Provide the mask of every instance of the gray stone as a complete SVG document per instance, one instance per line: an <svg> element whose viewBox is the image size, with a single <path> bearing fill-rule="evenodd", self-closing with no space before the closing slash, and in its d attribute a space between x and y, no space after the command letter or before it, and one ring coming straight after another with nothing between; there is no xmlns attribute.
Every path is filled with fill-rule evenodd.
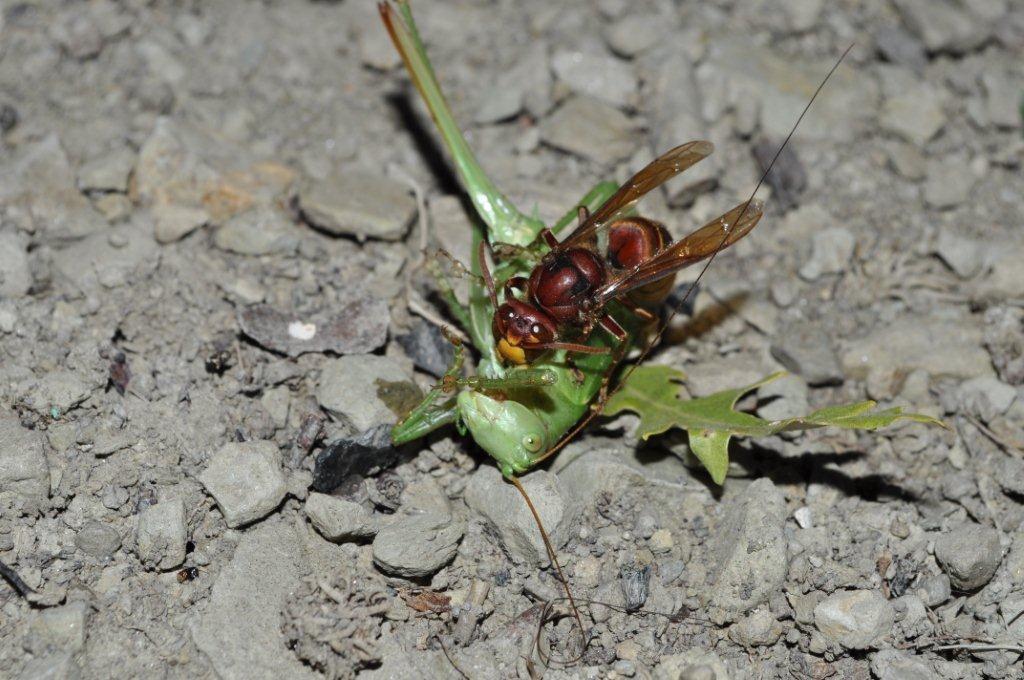
<svg viewBox="0 0 1024 680"><path fill-rule="evenodd" d="M354 236L361 241L369 238L395 241L403 238L416 214L416 203L406 185L386 178L362 172L349 172L342 174L336 174L320 180L309 179L302 183L299 192L299 203L304 216L315 226L334 235Z"/></svg>
<svg viewBox="0 0 1024 680"><path fill-rule="evenodd" d="M90 397L90 386L74 373L65 369L57 369L47 373L33 385L25 400L30 407L39 414L52 415L54 410L61 416Z"/></svg>
<svg viewBox="0 0 1024 680"><path fill-rule="evenodd" d="M1022 121L1019 98L1008 95L1016 90L1020 91L1019 78L1015 79L1004 69L993 68L984 70L981 74L981 81L986 93L986 99L988 119L990 123L1000 128L1009 129L1021 128Z"/></svg>
<svg viewBox="0 0 1024 680"><path fill-rule="evenodd" d="M891 649L885 649L871 655L870 660L870 666L872 674L878 680L931 680L936 677L935 671L921 659L902 651Z"/></svg>
<svg viewBox="0 0 1024 680"><path fill-rule="evenodd" d="M768 402L758 408L758 415L767 420L778 420L806 415L809 411L809 392L807 384L799 375L785 375L758 388L758 400Z"/></svg>
<svg viewBox="0 0 1024 680"><path fill-rule="evenodd" d="M313 680L321 676L300 663L288 648L282 631L282 613L287 595L292 592L303 574L303 546L291 521L271 520L243 534L231 560L219 574L202 617L191 629L192 638L198 648L207 655L217 675L225 680L275 680L279 678L293 678L297 680Z"/></svg>
<svg viewBox="0 0 1024 680"><path fill-rule="evenodd" d="M707 139L708 135L699 104L703 99L693 74L693 65L683 45L675 45L664 57L659 59L656 67L650 75L650 87L653 94L649 101L651 108L651 129L655 147L658 153L664 152L688 140ZM667 190L670 201L673 205L687 206L700 195L711 190L718 185L722 169L717 157L713 154L674 179Z"/></svg>
<svg viewBox="0 0 1024 680"><path fill-rule="evenodd" d="M933 625L929 618L929 613L920 597L912 592L891 601L896 612L897 628L897 635L906 638L916 638L931 633L933 629Z"/></svg>
<svg viewBox="0 0 1024 680"><path fill-rule="evenodd" d="M157 204L151 210L154 222L154 236L157 242L164 244L172 243L183 238L208 222L210 218L207 212L201 208L169 204Z"/></svg>
<svg viewBox="0 0 1024 680"><path fill-rule="evenodd" d="M506 87L496 83L484 87L478 96L478 102L473 118L474 122L485 124L494 123L509 119L515 116L522 110L523 102L523 92L517 89Z"/></svg>
<svg viewBox="0 0 1024 680"><path fill-rule="evenodd" d="M120 547L122 543L121 537L117 530L108 524L94 520L86 522L76 534L75 543L79 550L99 560L109 559Z"/></svg>
<svg viewBox="0 0 1024 680"><path fill-rule="evenodd" d="M630 65L614 57L600 53L569 50L559 50L552 56L552 70L557 78L578 94L599 100L618 108L631 107L637 103L639 85L637 77Z"/></svg>
<svg viewBox="0 0 1024 680"><path fill-rule="evenodd" d="M683 653L663 656L659 661L653 672L653 680L729 680L729 675L725 665L717 654L713 651L707 651L700 649L691 649Z"/></svg>
<svg viewBox="0 0 1024 680"><path fill-rule="evenodd" d="M542 141L554 147L606 165L624 159L632 153L635 144L633 125L628 117L618 110L602 102L586 97L577 96L571 98L560 106L541 126Z"/></svg>
<svg viewBox="0 0 1024 680"><path fill-rule="evenodd" d="M845 374L856 379L865 378L869 370L902 371L908 374L917 369L927 371L933 378L946 376L964 379L982 375L992 375L991 359L982 345L982 330L974 324L918 315L906 315L875 330L863 338L849 342L841 355L841 363Z"/></svg>
<svg viewBox="0 0 1024 680"><path fill-rule="evenodd" d="M782 5L789 29L794 32L805 32L817 26L825 0L793 0Z"/></svg>
<svg viewBox="0 0 1024 680"><path fill-rule="evenodd" d="M94 58L99 55L103 47L103 37L95 23L88 12L65 12L50 28L50 33L54 40L71 56L79 61L83 61Z"/></svg>
<svg viewBox="0 0 1024 680"><path fill-rule="evenodd" d="M898 65L910 68L916 72L920 72L926 67L928 59L923 45L916 37L911 35L901 27L892 25L879 27L875 32L874 38L876 47L882 56L888 61Z"/></svg>
<svg viewBox="0 0 1024 680"><path fill-rule="evenodd" d="M50 477L44 449L44 440L40 432L22 427L18 419L12 415L0 416L0 499L14 498L32 507L39 508L47 501L50 488Z"/></svg>
<svg viewBox="0 0 1024 680"><path fill-rule="evenodd" d="M989 250L984 243L978 240L967 238L957 233L955 229L949 228L941 230L936 240L935 253L961 278L970 278L980 273L988 258Z"/></svg>
<svg viewBox="0 0 1024 680"><path fill-rule="evenodd" d="M728 632L730 639L742 646L747 648L773 645L781 636L783 630L782 626L769 609L765 607L759 607L731 627Z"/></svg>
<svg viewBox="0 0 1024 680"><path fill-rule="evenodd" d="M930 161L928 165L927 178L924 185L923 196L927 206L938 209L947 209L955 207L967 201L971 195L976 179L971 169L959 160L952 158L944 158Z"/></svg>
<svg viewBox="0 0 1024 680"><path fill-rule="evenodd" d="M807 384L814 386L842 384L843 374L829 337L818 323L795 323L786 327L773 341L771 347L772 356L789 370L803 377Z"/></svg>
<svg viewBox="0 0 1024 680"><path fill-rule="evenodd" d="M304 511L318 532L330 541L342 541L371 538L376 535L379 529L379 521L361 505L344 499L320 493L311 493L305 502Z"/></svg>
<svg viewBox="0 0 1024 680"><path fill-rule="evenodd" d="M812 281L824 275L841 273L845 271L853 254L856 240L852 233L847 229L840 227L832 227L815 232L812 236L812 248L810 257L806 263L800 268L799 273L802 278Z"/></svg>
<svg viewBox="0 0 1024 680"><path fill-rule="evenodd" d="M929 52L944 52L960 53L967 52L981 45L988 38L989 30L984 23L978 20L949 0L893 0L905 23L922 41Z"/></svg>
<svg viewBox="0 0 1024 680"><path fill-rule="evenodd" d="M218 151L217 146L210 138L191 127L166 117L161 117L156 120L152 131L141 147L135 164L133 182L133 196L146 205L159 206L171 205L196 209L201 205L204 193L218 178L219 174L200 156L200 151L210 155Z"/></svg>
<svg viewBox="0 0 1024 680"><path fill-rule="evenodd" d="M734 356L729 362L709 361L693 364L686 369L686 387L693 397L704 397L722 391L752 384L760 380L777 367L773 362L769 362L759 357L747 354Z"/></svg>
<svg viewBox="0 0 1024 680"><path fill-rule="evenodd" d="M239 325L244 333L265 348L294 357L313 352L332 352L338 354L364 354L374 351L386 342L390 318L387 302L382 298L369 295L363 290L349 288L330 308L330 312L309 311L300 315L291 309L281 310L266 304L256 304L243 308L238 315Z"/></svg>
<svg viewBox="0 0 1024 680"><path fill-rule="evenodd" d="M0 298L17 298L26 295L31 287L32 279L29 267L26 245L15 234L1 233L0 238Z"/></svg>
<svg viewBox="0 0 1024 680"><path fill-rule="evenodd" d="M136 538L136 549L139 559L147 568L165 570L172 569L182 564L186 555L187 531L183 501L179 498L165 499L143 510L139 517Z"/></svg>
<svg viewBox="0 0 1024 680"><path fill-rule="evenodd" d="M904 178L914 181L922 179L926 176L926 165L923 155L916 147L904 142L894 141L889 145L888 150L890 165Z"/></svg>
<svg viewBox="0 0 1024 680"><path fill-rule="evenodd" d="M1008 578L1014 583L1019 583L1024 581L1024 532L1018 532L1014 534L1011 547L1005 559L1006 573Z"/></svg>
<svg viewBox="0 0 1024 680"><path fill-rule="evenodd" d="M814 622L818 630L830 640L847 649L865 649L876 648L884 637L890 634L894 625L895 613L893 606L878 592L871 590L837 591L817 605L814 610Z"/></svg>
<svg viewBox="0 0 1024 680"><path fill-rule="evenodd" d="M420 579L433 575L454 558L465 530L465 523L449 514L432 513L397 516L393 522L381 528L374 539L372 547L374 564L385 574L411 579Z"/></svg>
<svg viewBox="0 0 1024 680"><path fill-rule="evenodd" d="M940 94L930 85L921 83L886 99L883 105L879 120L880 127L899 136L908 142L918 147L922 147L939 133L945 125L946 119Z"/></svg>
<svg viewBox="0 0 1024 680"><path fill-rule="evenodd" d="M763 478L751 483L734 501L728 510L720 528L713 535L710 553L711 572L709 577L710 591L704 596L710 606L708 616L718 623L737 620L745 613L768 601L769 597L778 592L785 578L788 566L787 547L784 531L786 508L782 494L769 479Z"/></svg>
<svg viewBox="0 0 1024 680"><path fill-rule="evenodd" d="M130 283L135 277L153 271L159 262L158 247L151 234L151 226L146 222L141 220L135 223L116 227L90 236L72 246L55 251L53 259L55 274L68 285L82 293L95 292L99 287L114 288Z"/></svg>
<svg viewBox="0 0 1024 680"><path fill-rule="evenodd" d="M279 211L267 206L261 206L233 216L214 233L214 244L220 249L238 254L256 256L280 253L292 253L299 247L298 229Z"/></svg>
<svg viewBox="0 0 1024 680"><path fill-rule="evenodd" d="M999 538L999 534L994 528L976 524L967 524L945 532L935 541L935 556L949 578L952 587L961 591L972 591L982 587L991 580L1002 559L1002 549Z"/></svg>
<svg viewBox="0 0 1024 680"><path fill-rule="evenodd" d="M52 240L75 240L106 228L106 222L93 208L89 201L78 190L73 169L56 135L50 135L42 140L27 147L22 155L4 172L0 169L0 202L7 206L8 216L24 230L40 234Z"/></svg>
<svg viewBox="0 0 1024 680"><path fill-rule="evenodd" d="M495 534L504 550L515 562L538 566L548 563L548 556L535 521L523 498L513 485L505 481L494 466L484 464L470 478L465 493L466 502L472 510L482 516ZM568 540L570 528L575 517L574 507L568 500L566 489L557 476L545 471L537 471L519 478L534 504L556 550Z"/></svg>
<svg viewBox="0 0 1024 680"><path fill-rule="evenodd" d="M129 176L135 164L136 156L129 148L119 147L93 159L80 166L78 173L78 185L83 191L126 192L128 188Z"/></svg>
<svg viewBox="0 0 1024 680"><path fill-rule="evenodd" d="M631 58L659 44L672 28L672 23L669 18L655 14L647 14L630 12L608 26L604 33L605 40L614 52L624 57Z"/></svg>
<svg viewBox="0 0 1024 680"><path fill-rule="evenodd" d="M362 432L382 424L395 424L399 417L384 399L396 392L395 386L404 384L418 394L418 390L401 367L389 358L368 354L364 355L351 355L332 360L324 365L317 385L316 396L318 403L335 417L351 425L355 431ZM401 411L396 403L392 401L392 406Z"/></svg>
<svg viewBox="0 0 1024 680"><path fill-rule="evenodd" d="M1002 600L999 604L999 609L1003 619L1007 626L1007 630L1013 639L1021 639L1021 635L1024 635L1024 594L1019 593L1011 595Z"/></svg>
<svg viewBox="0 0 1024 680"><path fill-rule="evenodd" d="M226 443L213 457L209 465L199 477L200 481L217 502L229 527L236 528L261 519L276 509L286 494L287 486L281 468L281 453L273 441L250 441Z"/></svg>
<svg viewBox="0 0 1024 680"><path fill-rule="evenodd" d="M822 77L834 64L831 57L813 61L801 61L780 55L778 51L724 30L722 35L709 36L707 55L697 72L698 84L707 96L715 87L735 96L751 97L759 106L761 131L768 138L783 139L807 103L808 95L816 89ZM809 116L801 123L800 134L803 139L853 140L860 130L874 124L874 116L878 106L878 85L873 76L865 71L840 68L829 81L830 96L819 98L814 105L815 116ZM720 110L704 110L705 120L718 120L729 100L721 96Z"/></svg>
<svg viewBox="0 0 1024 680"><path fill-rule="evenodd" d="M965 381L958 387L956 395L961 409L978 417L984 422L988 422L997 416L1007 412L1017 397L1017 389L1012 386L1002 382L993 376L979 376Z"/></svg>
<svg viewBox="0 0 1024 680"><path fill-rule="evenodd" d="M27 663L19 676L19 680L78 680L81 676L81 671L69 652L56 652L55 653L33 659Z"/></svg>
<svg viewBox="0 0 1024 680"><path fill-rule="evenodd" d="M74 601L62 606L42 610L37 612L31 621L26 645L32 653L38 655L58 651L74 654L83 648L86 637L86 626L90 607L85 601Z"/></svg>
<svg viewBox="0 0 1024 680"><path fill-rule="evenodd" d="M950 599L952 593L950 579L947 574L943 573L928 576L922 580L914 592L921 600L926 607L934 608L946 602Z"/></svg>

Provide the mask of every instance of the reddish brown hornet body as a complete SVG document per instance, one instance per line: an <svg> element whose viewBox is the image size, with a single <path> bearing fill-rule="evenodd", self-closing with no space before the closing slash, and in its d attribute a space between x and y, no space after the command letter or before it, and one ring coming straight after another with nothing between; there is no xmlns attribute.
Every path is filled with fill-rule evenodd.
<svg viewBox="0 0 1024 680"><path fill-rule="evenodd" d="M595 327L600 326L621 342L627 337L624 329L605 309L611 299L645 319L655 318L650 310L661 304L668 295L677 272L735 243L754 227L762 215L760 202L745 202L674 244L664 225L646 218L625 216L645 194L710 154L713 148L710 142L696 141L677 147L661 156L631 178L591 216L581 207L579 225L562 243L547 229L540 234L551 249L527 277L513 277L504 284L505 302L498 306L496 290L481 253L481 265L496 310L493 326L498 352L506 361L518 364L531 362L539 352L554 348L583 353L600 353L608 350L583 345ZM525 293L524 300L514 297L517 290Z"/></svg>

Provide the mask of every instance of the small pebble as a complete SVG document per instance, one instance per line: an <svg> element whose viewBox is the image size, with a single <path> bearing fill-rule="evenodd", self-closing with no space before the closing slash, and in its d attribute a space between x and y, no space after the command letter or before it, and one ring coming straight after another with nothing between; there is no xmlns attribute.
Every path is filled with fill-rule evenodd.
<svg viewBox="0 0 1024 680"><path fill-rule="evenodd" d="M975 524L967 524L945 532L935 541L935 556L946 573L953 588L962 591L975 591L990 581L1002 559L1002 549L997 531L991 527Z"/></svg>
<svg viewBox="0 0 1024 680"><path fill-rule="evenodd" d="M922 580L914 592L922 601L927 607L934 608L946 602L950 599L952 591L950 578L947 574L943 573L930 576Z"/></svg>
<svg viewBox="0 0 1024 680"><path fill-rule="evenodd" d="M576 96L571 98L541 124L542 141L552 146L605 165L621 160L629 156L634 151L633 125L626 115L605 103L585 97Z"/></svg>
<svg viewBox="0 0 1024 680"><path fill-rule="evenodd" d="M105 523L94 520L90 520L83 525L76 535L75 540L76 546L83 552L99 560L109 559L121 546L121 537L116 529Z"/></svg>
<svg viewBox="0 0 1024 680"><path fill-rule="evenodd" d="M361 505L344 499L319 493L311 493L306 501L304 511L318 532L330 541L341 541L370 538L376 535L379 529L378 520Z"/></svg>
<svg viewBox="0 0 1024 680"><path fill-rule="evenodd" d="M842 383L844 375L830 337L820 323L796 323L784 326L772 342L770 351L773 357L789 370L801 377L808 385L815 386L837 385Z"/></svg>
<svg viewBox="0 0 1024 680"><path fill-rule="evenodd" d="M856 239L850 231L842 227L832 227L816 231L812 236L812 248L810 257L800 269L798 274L805 280L814 281L824 275L841 273L845 271L853 255Z"/></svg>
<svg viewBox="0 0 1024 680"><path fill-rule="evenodd" d="M929 162L923 194L926 204L930 207L941 210L953 208L962 204L968 200L976 180L974 173L963 163L951 158L943 158Z"/></svg>
<svg viewBox="0 0 1024 680"><path fill-rule="evenodd" d="M276 509L286 494L287 485L281 470L281 454L276 444L270 440L226 443L215 455L199 478L204 486L217 502L229 527L237 528L261 519Z"/></svg>
<svg viewBox="0 0 1024 680"><path fill-rule="evenodd" d="M867 649L876 648L884 637L890 634L894 623L895 613L892 604L879 593L872 590L837 591L817 605L814 610L814 623L818 630L829 639L848 649Z"/></svg>
<svg viewBox="0 0 1024 680"><path fill-rule="evenodd" d="M186 555L187 530L183 500L176 498L162 501L148 507L140 514L136 538L136 548L139 559L147 568L165 570L173 569L183 563Z"/></svg>
<svg viewBox="0 0 1024 680"><path fill-rule="evenodd" d="M609 55L566 50L559 50L552 56L552 70L558 79L565 83L574 92L597 99L618 108L630 107L637 103L639 84L636 74L628 64Z"/></svg>
<svg viewBox="0 0 1024 680"><path fill-rule="evenodd" d="M768 608L760 607L738 622L729 629L729 637L738 644L746 648L773 645L782 635L783 627Z"/></svg>
<svg viewBox="0 0 1024 680"><path fill-rule="evenodd" d="M384 574L411 579L420 579L431 576L454 558L465 529L465 524L449 515L428 513L401 516L380 529L373 542L373 561Z"/></svg>
<svg viewBox="0 0 1024 680"><path fill-rule="evenodd" d="M794 512L794 518L800 527L806 529L813 526L812 516L812 512L810 508L806 506L802 506Z"/></svg>
<svg viewBox="0 0 1024 680"><path fill-rule="evenodd" d="M659 529L651 534L648 541L648 545L652 552L657 553L669 552L674 546L674 541L671 532L666 529Z"/></svg>
<svg viewBox="0 0 1024 680"><path fill-rule="evenodd" d="M311 179L304 182L299 189L299 205L306 219L318 228L332 234L354 236L361 241L368 238L394 241L403 238L416 214L416 203L407 185L382 177L362 172L353 171L329 176L324 179Z"/></svg>
<svg viewBox="0 0 1024 680"><path fill-rule="evenodd" d="M79 600L57 607L41 610L35 613L29 626L27 644L28 649L34 654L42 654L56 651L67 652L73 654L81 650L85 643L90 606L85 602Z"/></svg>

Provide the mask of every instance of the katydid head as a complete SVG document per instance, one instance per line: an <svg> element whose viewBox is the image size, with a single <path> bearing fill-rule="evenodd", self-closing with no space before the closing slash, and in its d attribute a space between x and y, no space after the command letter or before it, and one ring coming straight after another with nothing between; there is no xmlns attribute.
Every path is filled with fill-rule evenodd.
<svg viewBox="0 0 1024 680"><path fill-rule="evenodd" d="M464 390L458 397L458 406L461 417L477 443L495 459L503 475L508 477L528 470L537 458L547 449L550 442L547 429L541 419L527 406L512 400L498 400L474 390Z"/></svg>

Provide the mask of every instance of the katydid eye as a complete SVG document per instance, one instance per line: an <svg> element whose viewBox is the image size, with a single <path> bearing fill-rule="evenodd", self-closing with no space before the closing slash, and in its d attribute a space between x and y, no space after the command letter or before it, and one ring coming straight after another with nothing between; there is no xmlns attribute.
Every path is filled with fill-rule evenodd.
<svg viewBox="0 0 1024 680"><path fill-rule="evenodd" d="M540 450L541 446L540 438L534 435L527 435L523 437L522 444L529 452L536 452Z"/></svg>

